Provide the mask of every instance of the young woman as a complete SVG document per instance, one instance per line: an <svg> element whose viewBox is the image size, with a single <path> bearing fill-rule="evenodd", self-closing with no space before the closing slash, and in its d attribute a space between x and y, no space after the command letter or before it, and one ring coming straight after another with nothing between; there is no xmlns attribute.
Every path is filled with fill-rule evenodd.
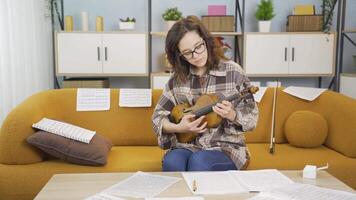
<svg viewBox="0 0 356 200"><path fill-rule="evenodd" d="M187 103L193 105L202 94L217 94L221 97L226 97L251 87L248 79L238 64L230 60L225 59L220 50L215 44L213 38L203 25L196 18L188 17L177 22L169 31L166 38L166 51L168 59L173 68L173 74L166 86L152 116L153 128L158 138L159 146L163 149L169 149L163 159L163 171L213 171L242 169L247 166L250 157L242 134L255 128L258 117L258 108L252 96L238 103L234 101L223 101L213 107L213 111L222 117L222 123L216 128L206 128L207 122L203 123L204 116L197 118L191 114L186 114L178 124L170 122L169 117L174 106L178 104ZM184 143L179 142L176 135L182 133L193 133L198 136L192 142Z"/></svg>

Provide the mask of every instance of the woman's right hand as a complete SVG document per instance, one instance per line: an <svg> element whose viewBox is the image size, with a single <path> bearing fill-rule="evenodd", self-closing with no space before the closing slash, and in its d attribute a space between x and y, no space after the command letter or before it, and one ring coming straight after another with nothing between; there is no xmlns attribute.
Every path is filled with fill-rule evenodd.
<svg viewBox="0 0 356 200"><path fill-rule="evenodd" d="M207 130L206 125L207 127L207 121L200 125L203 120L205 117L206 116L201 116L201 117L195 120L195 115L191 114L188 114L183 116L179 124L177 124L178 131L176 132L183 133L192 133L197 134L205 132Z"/></svg>

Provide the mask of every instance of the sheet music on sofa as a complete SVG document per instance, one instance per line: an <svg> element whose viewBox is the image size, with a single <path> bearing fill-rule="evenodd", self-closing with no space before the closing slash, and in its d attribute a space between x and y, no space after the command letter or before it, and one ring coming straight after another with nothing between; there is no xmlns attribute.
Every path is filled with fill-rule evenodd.
<svg viewBox="0 0 356 200"><path fill-rule="evenodd" d="M288 184L284 186L276 188L266 192L263 192L247 200L314 200L318 199L327 200L356 200L356 194L351 193L347 192L330 189L320 187L308 184L295 183L291 184Z"/></svg>
<svg viewBox="0 0 356 200"><path fill-rule="evenodd" d="M97 132L86 129L70 124L67 123L54 120L45 118L43 118L38 122L32 125L32 127L46 131L55 134L68 138L79 141L89 144L91 140L96 133Z"/></svg>
<svg viewBox="0 0 356 200"><path fill-rule="evenodd" d="M91 88L78 88L77 91L77 103L76 110L79 111L94 111L109 110L110 108L110 89L105 89L99 88L101 89Z"/></svg>
<svg viewBox="0 0 356 200"><path fill-rule="evenodd" d="M151 107L152 103L152 90L150 89L138 89L134 88L136 89L120 89L119 100L119 106L122 107Z"/></svg>

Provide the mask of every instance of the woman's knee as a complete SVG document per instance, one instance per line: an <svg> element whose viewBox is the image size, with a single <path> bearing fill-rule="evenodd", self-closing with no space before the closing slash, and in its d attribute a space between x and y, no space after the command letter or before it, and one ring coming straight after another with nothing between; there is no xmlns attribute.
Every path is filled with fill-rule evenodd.
<svg viewBox="0 0 356 200"><path fill-rule="evenodd" d="M163 171L186 171L187 165L188 160L192 152L186 149L175 149L166 153L163 160L163 167L162 165Z"/></svg>
<svg viewBox="0 0 356 200"><path fill-rule="evenodd" d="M218 151L200 151L193 153L190 157L188 163L188 171L217 171L232 170L236 170L236 167L232 160L222 152Z"/></svg>

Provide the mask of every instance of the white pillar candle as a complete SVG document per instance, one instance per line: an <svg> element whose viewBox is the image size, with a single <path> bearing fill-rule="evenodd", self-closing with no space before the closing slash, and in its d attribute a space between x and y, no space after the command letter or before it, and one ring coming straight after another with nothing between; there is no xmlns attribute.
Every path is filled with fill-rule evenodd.
<svg viewBox="0 0 356 200"><path fill-rule="evenodd" d="M81 19L82 31L89 31L89 20L88 13L86 12L81 12Z"/></svg>

